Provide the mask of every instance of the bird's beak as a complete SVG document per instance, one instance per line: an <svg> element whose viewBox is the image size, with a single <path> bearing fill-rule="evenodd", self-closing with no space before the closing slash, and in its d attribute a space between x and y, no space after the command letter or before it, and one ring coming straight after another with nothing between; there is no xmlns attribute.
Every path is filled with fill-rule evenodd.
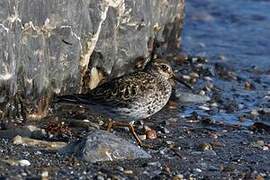
<svg viewBox="0 0 270 180"><path fill-rule="evenodd" d="M182 80L174 75L173 74L173 79L187 87L187 88L192 89L193 89L193 87Z"/></svg>

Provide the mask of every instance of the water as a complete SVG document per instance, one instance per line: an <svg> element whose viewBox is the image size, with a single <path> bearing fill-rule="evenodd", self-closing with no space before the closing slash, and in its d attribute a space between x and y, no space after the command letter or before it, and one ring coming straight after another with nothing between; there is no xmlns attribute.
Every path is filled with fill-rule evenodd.
<svg viewBox="0 0 270 180"><path fill-rule="evenodd" d="M218 119L226 123L248 125L252 124L250 118L243 122L238 121L241 115L250 113L253 109L266 108L270 107L270 29L270 1L266 0L228 0L224 1L220 0L186 0L186 12L182 43L182 50L188 54L206 56L211 63L223 62L233 68L237 74L243 80L239 81L227 81L221 80L217 77L214 77L214 84L223 90L222 96L228 99L234 100L238 106L238 111L231 113L222 113L218 112L212 115L212 119ZM256 89L251 91L246 91L243 87L244 81L251 81L256 85ZM187 107L186 114L191 109L201 114L201 110L196 107ZM252 119L253 123L259 119Z"/></svg>
<svg viewBox="0 0 270 180"><path fill-rule="evenodd" d="M266 0L225 0L227 1L219 0L186 0L186 14L185 25L183 35L183 50L189 53L203 55L208 57L212 60L218 60L222 59L240 67L249 67L253 65L266 69L270 69L270 1Z"/></svg>

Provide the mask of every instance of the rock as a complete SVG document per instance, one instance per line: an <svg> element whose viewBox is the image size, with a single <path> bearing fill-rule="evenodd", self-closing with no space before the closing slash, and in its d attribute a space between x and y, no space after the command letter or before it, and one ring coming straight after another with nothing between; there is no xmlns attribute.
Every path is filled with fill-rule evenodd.
<svg viewBox="0 0 270 180"><path fill-rule="evenodd" d="M29 137L31 136L32 132L27 128L12 128L5 130L1 130L0 133L0 137L3 138L7 139L11 139L18 135L20 136Z"/></svg>
<svg viewBox="0 0 270 180"><path fill-rule="evenodd" d="M13 137L20 135L18 136L29 137L37 137L41 138L45 136L46 134L46 132L42 129L39 128L35 126L30 125L28 126L20 127L5 129L7 130L0 130L0 138L10 139L15 138Z"/></svg>
<svg viewBox="0 0 270 180"><path fill-rule="evenodd" d="M205 102L210 101L210 98L207 96L203 95L199 95L185 92L177 91L176 92L176 97L180 99L178 100L183 103L207 103Z"/></svg>
<svg viewBox="0 0 270 180"><path fill-rule="evenodd" d="M182 28L184 0L150 0L146 1L136 0L99 0L67 1L39 0L35 1L27 0L21 1L15 0L13 1L2 1L0 8L0 55L0 101L4 115L30 119L39 119L47 115L49 100L53 93L68 94L85 91L96 86L105 79L110 79L130 72L137 68L143 67L146 59L150 57L154 49L160 55L166 51L174 49L179 46L180 32ZM157 41L160 47L154 48Z"/></svg>
<svg viewBox="0 0 270 180"><path fill-rule="evenodd" d="M72 143L60 150L60 153L67 155L74 155L80 159L94 163L100 161L111 161L128 159L129 160L140 158L150 158L151 156L146 152L135 145L130 143L123 139L113 134L106 131L100 130L94 130L87 135L87 137L73 143Z"/></svg>
<svg viewBox="0 0 270 180"><path fill-rule="evenodd" d="M14 145L24 145L29 146L42 148L42 149L54 151L62 148L66 146L66 143L64 142L55 142L39 140L26 137L22 137L18 135L14 137L12 141Z"/></svg>
<svg viewBox="0 0 270 180"><path fill-rule="evenodd" d="M4 162L12 166L23 166L21 167L26 166L30 166L31 164L29 161L24 159L20 160L8 159L4 159L6 160L1 160L1 162Z"/></svg>

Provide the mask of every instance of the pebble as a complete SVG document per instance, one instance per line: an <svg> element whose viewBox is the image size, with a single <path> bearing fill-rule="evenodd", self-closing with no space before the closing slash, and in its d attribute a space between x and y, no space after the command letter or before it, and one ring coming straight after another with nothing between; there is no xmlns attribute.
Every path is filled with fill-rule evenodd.
<svg viewBox="0 0 270 180"><path fill-rule="evenodd" d="M179 175L175 175L173 178L173 180L183 180L184 178L185 177L181 174L177 174Z"/></svg>
<svg viewBox="0 0 270 180"><path fill-rule="evenodd" d="M213 81L213 79L211 77L207 76L205 76L204 79L208 81Z"/></svg>
<svg viewBox="0 0 270 180"><path fill-rule="evenodd" d="M211 150L213 149L212 145L208 143L203 143L199 145L200 150L206 151Z"/></svg>
<svg viewBox="0 0 270 180"><path fill-rule="evenodd" d="M249 113L254 116L258 116L259 114L257 110L255 109L254 109Z"/></svg>
<svg viewBox="0 0 270 180"><path fill-rule="evenodd" d="M191 154L194 155L201 155L203 153L200 151L192 151Z"/></svg>
<svg viewBox="0 0 270 180"><path fill-rule="evenodd" d="M204 154L206 155L213 156L217 156L217 153L213 150L207 150L209 151L205 151Z"/></svg>
<svg viewBox="0 0 270 180"><path fill-rule="evenodd" d="M148 162L147 165L150 166L161 167L161 163L157 161L153 162Z"/></svg>
<svg viewBox="0 0 270 180"><path fill-rule="evenodd" d="M176 94L176 96L179 100L179 102L184 103L205 103L211 99L208 96L195 94L187 92L177 91Z"/></svg>
<svg viewBox="0 0 270 180"><path fill-rule="evenodd" d="M41 174L41 176L42 180L47 180L49 175L49 172L47 171L43 171Z"/></svg>
<svg viewBox="0 0 270 180"><path fill-rule="evenodd" d="M147 139L151 139L152 140L157 138L157 132L153 129L149 129L151 128L147 129L146 130L146 135Z"/></svg>
<svg viewBox="0 0 270 180"><path fill-rule="evenodd" d="M190 72L190 76L193 78L199 78L199 74L194 72L192 72L191 74Z"/></svg>
<svg viewBox="0 0 270 180"><path fill-rule="evenodd" d="M117 165L116 170L123 172L124 170L124 168L120 166L118 166Z"/></svg>
<svg viewBox="0 0 270 180"><path fill-rule="evenodd" d="M209 105L212 107L218 107L218 104L215 102L214 102Z"/></svg>
<svg viewBox="0 0 270 180"><path fill-rule="evenodd" d="M221 170L217 167L210 165L208 168L209 171L218 171Z"/></svg>
<svg viewBox="0 0 270 180"><path fill-rule="evenodd" d="M42 152L41 151L37 151L33 153L36 155L42 155Z"/></svg>
<svg viewBox="0 0 270 180"><path fill-rule="evenodd" d="M255 88L255 86L250 82L246 81L244 85L245 90L254 90Z"/></svg>
<svg viewBox="0 0 270 180"><path fill-rule="evenodd" d="M95 177L97 178L95 179L100 180L105 180L105 178L103 176L99 175Z"/></svg>
<svg viewBox="0 0 270 180"><path fill-rule="evenodd" d="M160 154L164 155L167 154L168 150L168 148L164 148L160 150Z"/></svg>
<svg viewBox="0 0 270 180"><path fill-rule="evenodd" d="M173 109L173 110L177 109L177 102L171 100L169 102L168 100L167 106L170 108L168 109Z"/></svg>
<svg viewBox="0 0 270 180"><path fill-rule="evenodd" d="M131 170L125 170L124 173L127 174L133 174L133 171Z"/></svg>
<svg viewBox="0 0 270 180"><path fill-rule="evenodd" d="M19 165L23 167L25 166L29 166L32 164L27 160L22 159L24 160L19 160L18 162L18 166Z"/></svg>
<svg viewBox="0 0 270 180"><path fill-rule="evenodd" d="M256 176L256 180L264 180L266 178L262 177L264 176L258 175Z"/></svg>
<svg viewBox="0 0 270 180"><path fill-rule="evenodd" d="M201 169L197 168L196 168L193 170L199 173L203 172L202 171Z"/></svg>
<svg viewBox="0 0 270 180"><path fill-rule="evenodd" d="M206 94L207 93L203 90L202 89L199 93L199 95L203 95L202 96Z"/></svg>
<svg viewBox="0 0 270 180"><path fill-rule="evenodd" d="M166 141L166 144L170 145L175 144L173 141Z"/></svg>
<svg viewBox="0 0 270 180"><path fill-rule="evenodd" d="M139 138L142 140L146 140L147 138L148 137L144 134L145 135L139 135Z"/></svg>
<svg viewBox="0 0 270 180"><path fill-rule="evenodd" d="M190 76L186 75L182 75L182 78L186 80L190 80L192 78Z"/></svg>
<svg viewBox="0 0 270 180"><path fill-rule="evenodd" d="M270 114L270 108L260 108L260 110L259 110L261 114Z"/></svg>
<svg viewBox="0 0 270 180"><path fill-rule="evenodd" d="M197 107L203 110L209 111L211 109L209 107L205 106L199 106Z"/></svg>
<svg viewBox="0 0 270 180"><path fill-rule="evenodd" d="M159 125L159 129L160 129L162 133L167 134L171 132L165 127L161 126L160 126Z"/></svg>
<svg viewBox="0 0 270 180"><path fill-rule="evenodd" d="M265 143L263 142L265 141L259 140L255 143L257 143L257 145L262 146L264 146Z"/></svg>

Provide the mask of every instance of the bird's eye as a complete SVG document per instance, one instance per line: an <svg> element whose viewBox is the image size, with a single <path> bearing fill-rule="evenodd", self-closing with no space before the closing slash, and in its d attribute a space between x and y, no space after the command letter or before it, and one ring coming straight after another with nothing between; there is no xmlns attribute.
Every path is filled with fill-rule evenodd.
<svg viewBox="0 0 270 180"><path fill-rule="evenodd" d="M168 67L165 65L161 65L161 69L164 71L168 71Z"/></svg>

